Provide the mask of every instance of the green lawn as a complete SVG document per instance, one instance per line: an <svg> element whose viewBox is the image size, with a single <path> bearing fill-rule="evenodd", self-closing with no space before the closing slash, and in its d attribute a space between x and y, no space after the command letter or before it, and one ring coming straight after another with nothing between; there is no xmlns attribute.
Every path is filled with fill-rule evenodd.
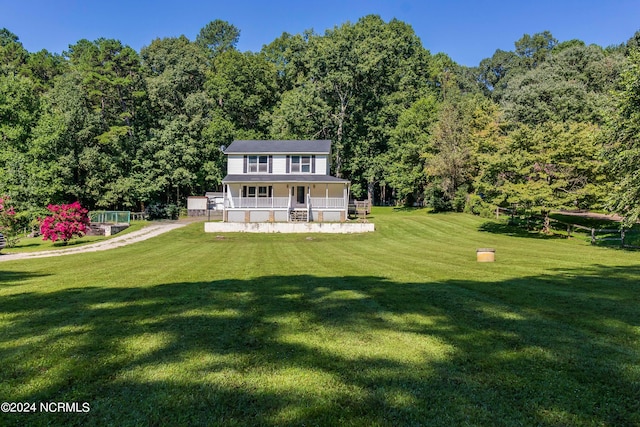
<svg viewBox="0 0 640 427"><path fill-rule="evenodd" d="M36 237L22 237L15 246L10 248L9 247L2 249L1 254L8 254L39 251L63 249L86 245L130 233L141 229L150 224L148 221L132 221L129 227L117 234L112 236L84 236L80 238L74 238L65 245L63 242L44 241L42 236Z"/></svg>
<svg viewBox="0 0 640 427"><path fill-rule="evenodd" d="M579 239L540 238L489 220L461 214L429 214L424 210L402 211L378 207L371 217L378 231L360 235L302 235L204 234L201 222L137 244L106 252L0 263L0 402L89 402L90 413L0 414L0 425L361 425L486 425L611 426L640 425L640 253L594 247ZM475 250L480 247L496 247L496 263L476 263Z"/></svg>

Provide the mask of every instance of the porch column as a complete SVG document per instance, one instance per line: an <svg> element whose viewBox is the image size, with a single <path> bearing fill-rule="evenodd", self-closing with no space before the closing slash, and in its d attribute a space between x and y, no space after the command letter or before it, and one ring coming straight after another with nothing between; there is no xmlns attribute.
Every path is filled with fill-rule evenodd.
<svg viewBox="0 0 640 427"><path fill-rule="evenodd" d="M325 202L325 208L327 208L329 207L328 204L329 195L328 184L326 184L325 197L326 201Z"/></svg>
<svg viewBox="0 0 640 427"><path fill-rule="evenodd" d="M223 184L223 213L226 207L226 188L227 184Z"/></svg>
<svg viewBox="0 0 640 427"><path fill-rule="evenodd" d="M343 196L345 208L348 212L348 195L347 188L346 183L343 189Z"/></svg>
<svg viewBox="0 0 640 427"><path fill-rule="evenodd" d="M306 202L307 210L307 222L309 222L310 221L311 213L310 194L310 191L311 185L307 186Z"/></svg>
<svg viewBox="0 0 640 427"><path fill-rule="evenodd" d="M222 185L223 189L223 204L222 221L225 222L226 222L226 215L227 211L226 206L226 188L227 184L224 184ZM210 214L210 210L208 213ZM210 207L211 206L207 207L210 208Z"/></svg>

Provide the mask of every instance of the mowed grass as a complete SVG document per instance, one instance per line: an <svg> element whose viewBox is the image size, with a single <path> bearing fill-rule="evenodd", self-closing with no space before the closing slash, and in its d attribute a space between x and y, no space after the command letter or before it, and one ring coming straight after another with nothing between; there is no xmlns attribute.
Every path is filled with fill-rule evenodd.
<svg viewBox="0 0 640 427"><path fill-rule="evenodd" d="M204 234L201 222L134 245L105 252L0 263L0 402L89 402L90 413L0 414L0 425L269 425L445 425L549 425L640 426L640 253L592 247L582 240L536 238L489 220L461 214L429 214L424 210L404 211L378 207L371 216L377 232L363 235L306 235ZM496 248L496 263L476 263L475 250L483 246Z"/></svg>
<svg viewBox="0 0 640 427"><path fill-rule="evenodd" d="M112 236L85 236L78 238L75 237L66 244L60 241L54 242L49 240L45 241L42 236L36 237L21 237L14 247L6 247L1 250L0 255L5 254L12 254L17 253L64 249L78 247L120 236L139 230L150 224L148 221L132 221L129 227L117 234Z"/></svg>

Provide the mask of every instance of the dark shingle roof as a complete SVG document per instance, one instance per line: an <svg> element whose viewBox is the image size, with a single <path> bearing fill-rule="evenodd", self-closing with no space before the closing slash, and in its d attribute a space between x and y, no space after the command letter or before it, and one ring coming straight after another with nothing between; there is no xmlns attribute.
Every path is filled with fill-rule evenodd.
<svg viewBox="0 0 640 427"><path fill-rule="evenodd" d="M221 181L224 183L283 183L287 182L294 183L347 183L350 181L328 175L310 174L237 174L235 175L228 175Z"/></svg>
<svg viewBox="0 0 640 427"><path fill-rule="evenodd" d="M291 153L300 154L329 154L331 147L331 140L236 140L223 152L226 154L287 154Z"/></svg>

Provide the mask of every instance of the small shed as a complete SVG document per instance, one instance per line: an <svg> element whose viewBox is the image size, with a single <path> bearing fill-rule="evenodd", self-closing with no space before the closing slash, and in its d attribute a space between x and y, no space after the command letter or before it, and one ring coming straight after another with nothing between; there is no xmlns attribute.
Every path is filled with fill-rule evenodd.
<svg viewBox="0 0 640 427"><path fill-rule="evenodd" d="M188 216L206 216L209 205L209 201L208 197L204 196L190 196L187 200L187 206Z"/></svg>

